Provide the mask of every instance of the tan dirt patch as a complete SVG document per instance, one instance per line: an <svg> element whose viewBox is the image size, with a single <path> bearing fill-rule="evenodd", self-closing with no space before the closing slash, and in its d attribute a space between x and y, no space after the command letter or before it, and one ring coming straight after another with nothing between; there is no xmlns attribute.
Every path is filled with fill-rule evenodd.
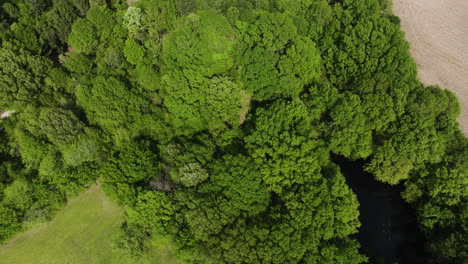
<svg viewBox="0 0 468 264"><path fill-rule="evenodd" d="M245 122L246 118L247 115L250 109L251 97L251 95L244 90L241 90L240 95L241 93L241 109L240 114L239 125L241 125Z"/></svg>
<svg viewBox="0 0 468 264"><path fill-rule="evenodd" d="M130 6L131 6L139 0L126 0L127 5Z"/></svg>
<svg viewBox="0 0 468 264"><path fill-rule="evenodd" d="M400 17L402 30L406 32L406 39L411 43L411 48L410 52L418 66L419 78L425 85L435 84L452 91L456 94L460 102L462 110L458 120L465 135L468 135L468 0L393 0L393 10L394 14Z"/></svg>

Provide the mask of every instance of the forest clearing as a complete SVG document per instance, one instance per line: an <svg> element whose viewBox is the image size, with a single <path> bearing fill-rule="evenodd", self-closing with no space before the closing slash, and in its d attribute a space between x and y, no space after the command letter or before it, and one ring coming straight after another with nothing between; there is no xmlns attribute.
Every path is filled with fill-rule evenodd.
<svg viewBox="0 0 468 264"><path fill-rule="evenodd" d="M118 231L123 220L123 209L108 200L101 188L95 185L73 200L50 222L42 224L16 236L5 244L0 249L0 258L7 263L51 263L120 263L118 258L113 258L112 255L111 245L113 237Z"/></svg>
<svg viewBox="0 0 468 264"><path fill-rule="evenodd" d="M0 259L6 263L26 264L31 263L41 264L68 263L72 264L93 263L125 264L133 261L124 259L112 250L112 244L124 220L124 209L108 199L99 185L93 186L68 203L66 207L50 222L38 225L18 235L0 247ZM159 263L176 264L173 253L168 246L168 242L161 239L152 241L148 244L149 249L145 257Z"/></svg>

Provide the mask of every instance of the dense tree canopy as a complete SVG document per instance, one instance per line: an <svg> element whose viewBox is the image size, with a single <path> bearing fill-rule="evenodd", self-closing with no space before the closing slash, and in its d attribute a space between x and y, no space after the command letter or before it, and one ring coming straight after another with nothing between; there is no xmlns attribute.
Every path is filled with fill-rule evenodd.
<svg viewBox="0 0 468 264"><path fill-rule="evenodd" d="M33 224L49 220L73 196L98 181L109 196L126 207L126 219L115 245L137 262L152 236L168 236L173 241L181 260L191 263L362 263L368 260L354 236L360 226L358 201L333 156L361 162L376 180L403 188L402 197L414 208L420 228L428 240L426 247L434 263L467 263L467 227L468 143L456 121L460 108L454 94L435 86L425 86L417 80L416 65L408 53L409 47L387 0L246 0L141 0L137 1L71 0L52 1L6 0L0 8L0 112L11 110L15 113L0 120L0 240L4 241Z"/></svg>
<svg viewBox="0 0 468 264"><path fill-rule="evenodd" d="M314 42L307 38L299 35L291 17L280 13L260 12L246 21L237 21L236 25L241 33L241 38L246 48L242 55L241 61L242 79L246 86L247 91L251 92L257 100L264 100L274 98L278 96L289 97L297 97L306 85L317 79L321 72L321 59Z"/></svg>

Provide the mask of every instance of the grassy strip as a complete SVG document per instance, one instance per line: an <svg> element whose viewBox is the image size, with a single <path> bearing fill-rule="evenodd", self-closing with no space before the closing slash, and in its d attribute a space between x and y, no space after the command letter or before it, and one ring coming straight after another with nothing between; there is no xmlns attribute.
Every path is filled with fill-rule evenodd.
<svg viewBox="0 0 468 264"><path fill-rule="evenodd" d="M124 209L109 200L98 185L95 185L69 203L51 222L42 224L20 234L0 247L0 260L4 263L27 264L33 263L38 264L99 264L122 264L126 263L125 259L115 254L112 250L112 245L124 219ZM170 242L161 239L153 240L149 250L143 258L151 263L176 263Z"/></svg>

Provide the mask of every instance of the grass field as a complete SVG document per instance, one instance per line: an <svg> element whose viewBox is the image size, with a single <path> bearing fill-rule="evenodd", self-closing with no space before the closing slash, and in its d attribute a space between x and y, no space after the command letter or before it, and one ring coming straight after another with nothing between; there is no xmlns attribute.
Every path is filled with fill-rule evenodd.
<svg viewBox="0 0 468 264"><path fill-rule="evenodd" d="M128 264L122 257L112 253L112 244L123 221L124 209L109 201L100 187L95 185L88 190L70 202L51 222L40 225L20 234L0 247L0 263L29 264ZM148 259L150 263L178 263L175 259L169 241L162 239L151 241L151 249L143 259Z"/></svg>

